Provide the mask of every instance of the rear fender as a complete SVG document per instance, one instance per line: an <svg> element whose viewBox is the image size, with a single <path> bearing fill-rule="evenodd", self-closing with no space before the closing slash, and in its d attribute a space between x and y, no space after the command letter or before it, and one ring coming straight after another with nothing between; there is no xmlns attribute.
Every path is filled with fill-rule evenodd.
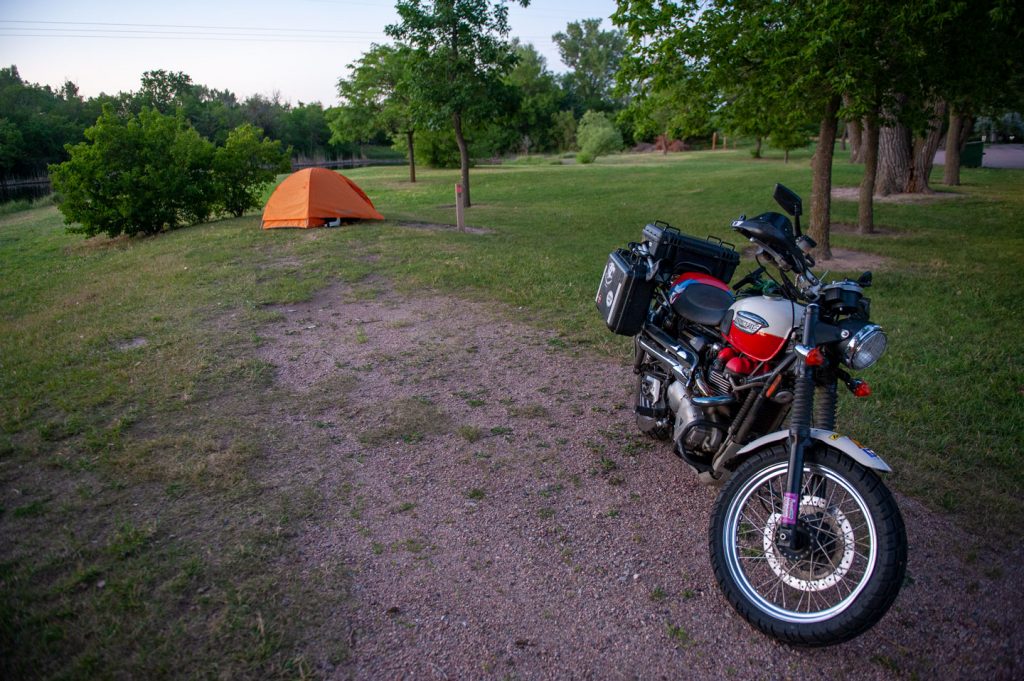
<svg viewBox="0 0 1024 681"><path fill-rule="evenodd" d="M887 473L892 471L891 467L871 449L846 436L828 430L812 428L810 432L811 438L852 458L864 467ZM745 458L750 454L769 445L788 440L791 432L787 429L763 436L747 444L732 457L730 461Z"/></svg>

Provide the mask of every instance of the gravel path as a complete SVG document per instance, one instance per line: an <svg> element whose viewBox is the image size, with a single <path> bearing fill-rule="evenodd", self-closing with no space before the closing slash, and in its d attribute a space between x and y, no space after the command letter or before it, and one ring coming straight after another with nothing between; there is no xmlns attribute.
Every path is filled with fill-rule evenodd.
<svg viewBox="0 0 1024 681"><path fill-rule="evenodd" d="M778 644L747 625L720 595L709 566L707 529L714 491L703 487L669 449L636 435L629 408L631 369L567 347L556 335L509 321L484 306L438 297L409 299L382 289L374 295L340 286L325 290L309 303L282 308L283 319L264 331L263 358L276 363L281 384L300 393L333 384L346 393L305 413L283 414L286 426L299 434L330 433L328 450L306 451L304 461L282 460L274 475L305 477L322 488L328 508L296 542L295 578L309 580L329 557L341 557L352 570L348 601L323 603L328 628L349 632L350 651L327 650L312 636L306 655L319 673L332 678L389 679L851 678L1020 678L1024 673L1021 548L994 550L913 501L900 497L910 540L910 577L892 610L874 629L853 642L822 650L797 650Z"/></svg>

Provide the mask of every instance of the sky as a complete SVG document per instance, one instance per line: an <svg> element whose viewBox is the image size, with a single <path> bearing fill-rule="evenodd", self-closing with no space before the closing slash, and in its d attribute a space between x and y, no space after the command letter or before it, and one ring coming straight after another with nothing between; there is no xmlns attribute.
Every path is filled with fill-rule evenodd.
<svg viewBox="0 0 1024 681"><path fill-rule="evenodd" d="M398 20L393 0L189 0L118 2L107 0L0 0L0 66L16 65L23 80L58 87L70 79L85 97L138 89L142 72L157 69L186 72L194 82L213 88L230 90L243 99L253 94L274 95L292 103L318 101L328 107L337 104L336 80L348 74L347 67L373 44L389 42L383 27ZM528 8L510 5L511 35L534 45L557 74L566 71L551 36L572 21L602 16L605 30L613 28L608 18L617 6L614 0L532 0Z"/></svg>

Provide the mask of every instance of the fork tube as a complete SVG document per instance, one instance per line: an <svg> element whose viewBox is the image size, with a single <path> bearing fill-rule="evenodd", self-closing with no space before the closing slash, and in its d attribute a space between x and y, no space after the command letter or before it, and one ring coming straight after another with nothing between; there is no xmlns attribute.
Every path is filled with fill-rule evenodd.
<svg viewBox="0 0 1024 681"><path fill-rule="evenodd" d="M802 484L804 453L810 438L810 430L813 407L814 383L812 369L798 357L796 367L796 377L793 404L790 423L790 455L787 476L787 490L784 494L783 515L781 521L783 534L780 538L793 550L797 550L798 534L791 530L796 526L799 513L799 503ZM819 316L819 306L812 303L805 308L802 344L810 349L815 346L815 329Z"/></svg>

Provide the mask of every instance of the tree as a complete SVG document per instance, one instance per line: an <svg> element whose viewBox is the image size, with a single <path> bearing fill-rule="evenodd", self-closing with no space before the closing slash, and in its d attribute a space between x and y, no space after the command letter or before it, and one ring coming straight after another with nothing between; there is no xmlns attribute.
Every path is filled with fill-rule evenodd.
<svg viewBox="0 0 1024 681"><path fill-rule="evenodd" d="M547 68L545 60L531 44L522 45L513 40L517 58L517 62L505 79L506 84L515 89L518 106L512 117L512 124L518 135L522 151L527 154L532 150L547 150L557 147L552 128L552 117L557 114L563 97L563 93L554 76Z"/></svg>
<svg viewBox="0 0 1024 681"><path fill-rule="evenodd" d="M1024 45L1019 4L1006 0L978 0L967 3L954 0L931 0L923 9L909 1L903 13L917 9L916 21L909 22L901 37L917 52L901 64L902 82L892 88L894 102L886 113L880 135L878 183L878 193L913 192L930 193L929 178L936 150L941 140L948 112L947 152L944 181L951 185L959 182L959 156L965 133L977 112L1019 101L1024 81Z"/></svg>
<svg viewBox="0 0 1024 681"><path fill-rule="evenodd" d="M333 140L340 142L360 142L372 138L378 130L384 130L391 136L404 135L409 162L410 182L416 182L416 167L414 138L417 126L412 78L413 52L407 45L388 46L375 44L357 61L349 65L350 78L338 80L338 92L344 104L329 121Z"/></svg>
<svg viewBox="0 0 1024 681"><path fill-rule="evenodd" d="M725 115L748 119L761 103L775 121L814 119L818 121L818 142L812 162L812 188L809 232L818 244L815 252L820 261L830 258L831 172L839 113L845 108L844 119L877 115L887 93L906 79L903 73L931 51L913 27L929 20L935 4L905 0L884 3L847 0L795 0L783 3L717 0L708 3L695 1L654 3L649 0L621 0L613 20L625 27L637 72L646 77L667 80L667 74L684 74L712 97L720 97ZM761 128L759 121L749 121L751 127Z"/></svg>
<svg viewBox="0 0 1024 681"><path fill-rule="evenodd" d="M273 181L278 173L288 172L291 168L288 152L282 148L281 141L273 141L263 135L262 131L249 124L244 124L229 133L225 145L217 149L213 158L213 176L218 203L222 209L238 218L248 209L260 206L262 202L262 192L266 185Z"/></svg>
<svg viewBox="0 0 1024 681"><path fill-rule="evenodd" d="M577 159L582 163L590 163L598 156L620 151L623 145L622 135L605 113L601 112L587 111L579 123L576 135L580 150Z"/></svg>
<svg viewBox="0 0 1024 681"><path fill-rule="evenodd" d="M713 100L742 86L748 97L762 98L764 102L815 115L819 120L819 142L812 164L812 189L809 233L817 242L820 259L830 258L829 238L831 189L831 169L838 110L836 83L841 80L836 70L843 60L838 52L845 26L840 19L843 2L824 4L804 0L788 3L731 2L723 0L706 3L696 1L652 3L648 0L621 0L613 21L625 28L632 56L631 74L663 83L677 81L686 83L689 90L703 92L705 100Z"/></svg>
<svg viewBox="0 0 1024 681"><path fill-rule="evenodd" d="M551 120L551 130L554 137L554 144L559 152L564 152L571 151L577 148L576 135L578 124L571 110L563 110L552 115Z"/></svg>
<svg viewBox="0 0 1024 681"><path fill-rule="evenodd" d="M496 104L504 98L502 78L515 63L515 55L506 39L509 32L508 7L503 1L492 4L491 0L399 0L396 7L401 23L385 27L386 33L395 39L406 42L414 49L413 80L414 99L423 118L435 126L446 120L450 122L459 148L464 206L471 206L468 145L463 128L465 119L482 121L498 112ZM515 0L526 7L530 0Z"/></svg>
<svg viewBox="0 0 1024 681"><path fill-rule="evenodd" d="M81 141L84 131L95 119L72 83L67 82L59 90L23 81L15 65L0 69L0 114L7 123L3 127L2 170L5 180L17 177L35 176L44 173L48 164L65 160L64 144Z"/></svg>
<svg viewBox="0 0 1024 681"><path fill-rule="evenodd" d="M296 106L289 108L283 120L283 127L280 141L285 145L292 148L293 152L296 156L312 159L323 153L328 149L332 134L325 115L322 105L318 102L307 104L300 103Z"/></svg>
<svg viewBox="0 0 1024 681"><path fill-rule="evenodd" d="M19 162L24 157L24 142L22 134L16 125L7 119L0 117L0 184L6 185L7 179L17 167Z"/></svg>
<svg viewBox="0 0 1024 681"><path fill-rule="evenodd" d="M195 100L194 85L190 76L182 72L170 72L163 70L144 71L141 80L141 88L136 95L140 108L153 108L165 114L172 113L178 108L182 107L186 104L186 100Z"/></svg>
<svg viewBox="0 0 1024 681"><path fill-rule="evenodd" d="M794 119L787 120L783 117L768 121L766 128L770 131L768 137L770 146L784 151L784 161L788 164L790 151L807 146L809 142L809 136L805 128L806 121L799 116Z"/></svg>
<svg viewBox="0 0 1024 681"><path fill-rule="evenodd" d="M576 111L614 111L622 106L613 97L616 74L625 52L627 41L621 30L601 31L602 18L595 18L569 23L565 31L554 34L551 39L557 44L562 61L571 70L564 76L563 84Z"/></svg>
<svg viewBox="0 0 1024 681"><path fill-rule="evenodd" d="M94 126L85 131L86 141L68 148L70 158L62 164L50 167L52 183L59 197L59 208L70 226L68 231L92 236L104 232L111 237L121 234L153 234L185 222L192 224L205 220L212 212L215 201L212 174L213 146L189 126L182 115L167 116L151 108L122 119L107 105Z"/></svg>

